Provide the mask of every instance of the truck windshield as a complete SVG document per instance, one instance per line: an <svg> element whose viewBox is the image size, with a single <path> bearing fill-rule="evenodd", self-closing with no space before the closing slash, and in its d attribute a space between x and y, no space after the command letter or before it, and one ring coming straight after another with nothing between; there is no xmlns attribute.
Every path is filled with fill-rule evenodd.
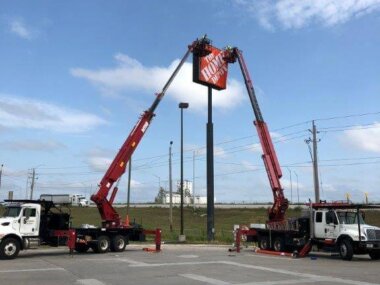
<svg viewBox="0 0 380 285"><path fill-rule="evenodd" d="M339 222L342 224L356 224L358 223L357 214L356 212L339 212L337 213L339 220ZM361 215L359 215L360 219L360 224L365 224L365 223Z"/></svg>
<svg viewBox="0 0 380 285"><path fill-rule="evenodd" d="M20 213L21 209L20 207L8 207L7 209L6 207L5 213L4 211L3 217L18 217Z"/></svg>

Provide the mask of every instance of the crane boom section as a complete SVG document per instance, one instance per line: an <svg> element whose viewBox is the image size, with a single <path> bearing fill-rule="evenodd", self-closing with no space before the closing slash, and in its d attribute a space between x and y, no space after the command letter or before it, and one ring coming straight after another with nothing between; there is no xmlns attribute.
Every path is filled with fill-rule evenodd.
<svg viewBox="0 0 380 285"><path fill-rule="evenodd" d="M267 125L264 120L256 97L254 88L242 53L237 47L226 49L224 58L227 62L234 63L237 58L241 70L256 119L254 122L259 137L263 152L262 156L274 198L274 203L272 207L269 211L269 222L276 222L284 220L285 212L288 207L288 201L284 195L280 180L282 173L269 131Z"/></svg>
<svg viewBox="0 0 380 285"><path fill-rule="evenodd" d="M206 36L195 41L189 46L187 51L181 60L164 86L161 92L157 94L155 99L150 108L143 113L115 157L101 181L97 193L91 196L91 200L94 201L97 206L102 219L104 227L118 227L123 226L119 215L113 207L112 204L118 190L117 186L113 187L114 183L123 175L126 169L126 166L136 148L139 144L154 116L154 112L163 97L165 93L185 62L191 52L201 54L201 56L207 55L210 42L206 37ZM107 198L112 188L112 191L109 199Z"/></svg>

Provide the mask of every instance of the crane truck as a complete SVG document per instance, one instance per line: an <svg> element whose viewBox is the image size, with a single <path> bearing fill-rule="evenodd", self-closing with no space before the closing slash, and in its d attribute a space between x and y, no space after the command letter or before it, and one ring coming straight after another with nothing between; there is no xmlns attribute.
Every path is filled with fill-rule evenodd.
<svg viewBox="0 0 380 285"><path fill-rule="evenodd" d="M380 228L366 224L361 214L365 208L380 209L380 206L372 205L357 205L346 203L310 203L308 213L300 218L286 218L285 214L289 204L280 182L282 175L281 169L267 125L264 120L256 97L254 88L242 52L237 47L227 47L224 52L224 60L230 64L238 61L245 83L256 120L254 122L259 137L263 152L262 156L270 185L273 193L274 202L268 213L268 221L264 224L253 224L248 227L238 228L235 233L235 242L236 250L240 252L240 242L243 235L249 242L257 242L261 252L273 252L296 254L300 256L306 256L314 245L316 248L340 253L342 259L351 260L354 254L368 254L374 260L380 259Z"/></svg>
<svg viewBox="0 0 380 285"><path fill-rule="evenodd" d="M71 214L67 208L56 205L52 199L28 200L9 200L5 212L0 220L0 259L12 259L18 256L20 250L34 248L44 244L52 246L67 245L71 252L75 251L83 253L91 249L97 253L104 253L110 250L117 252L123 251L129 241L141 241L145 239L145 235L150 234L155 235L156 250L160 250L161 240L161 229L145 230L139 225L130 223L122 219L113 206L114 199L118 190L118 182L125 171L127 163L146 132L154 116L154 112L170 85L190 54L191 53L201 57L208 55L211 51L210 41L206 36L191 43L185 54L164 86L161 92L157 94L153 104L141 116L117 154L100 182L98 191L90 199L96 204L102 220L101 227L86 225L80 228L72 228L70 222Z"/></svg>

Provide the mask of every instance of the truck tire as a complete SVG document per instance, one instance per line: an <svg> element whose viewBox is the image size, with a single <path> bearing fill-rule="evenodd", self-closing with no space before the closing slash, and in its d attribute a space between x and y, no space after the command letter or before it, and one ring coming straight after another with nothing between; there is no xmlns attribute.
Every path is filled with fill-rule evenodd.
<svg viewBox="0 0 380 285"><path fill-rule="evenodd" d="M117 252L121 252L124 251L127 244L127 241L125 237L121 235L117 235L113 237L111 241L111 251Z"/></svg>
<svg viewBox="0 0 380 285"><path fill-rule="evenodd" d="M279 237L275 238L273 245L273 249L278 252L281 252L285 250L284 245L284 241L282 237Z"/></svg>
<svg viewBox="0 0 380 285"><path fill-rule="evenodd" d="M373 260L379 260L380 258L380 252L378 251L373 251L369 253L370 258Z"/></svg>
<svg viewBox="0 0 380 285"><path fill-rule="evenodd" d="M352 260L353 256L353 247L352 242L348 239L343 239L339 245L339 251L341 259L346 260Z"/></svg>
<svg viewBox="0 0 380 285"><path fill-rule="evenodd" d="M109 237L105 236L99 236L96 242L92 248L93 249L95 253L105 253L109 251L110 247L110 241Z"/></svg>
<svg viewBox="0 0 380 285"><path fill-rule="evenodd" d="M259 248L263 250L268 250L270 248L269 243L268 237L264 236L260 236L259 239Z"/></svg>
<svg viewBox="0 0 380 285"><path fill-rule="evenodd" d="M89 247L89 245L84 243L76 243L75 247L75 251L79 253L84 253L88 251Z"/></svg>
<svg viewBox="0 0 380 285"><path fill-rule="evenodd" d="M10 238L10 237L3 240L0 245L0 258L3 259L13 259L17 257L20 250L20 244L18 240L14 238Z"/></svg>

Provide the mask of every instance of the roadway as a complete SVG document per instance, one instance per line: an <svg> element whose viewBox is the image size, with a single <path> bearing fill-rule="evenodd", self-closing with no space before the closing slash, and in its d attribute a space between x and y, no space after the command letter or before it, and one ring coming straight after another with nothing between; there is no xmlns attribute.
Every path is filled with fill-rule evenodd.
<svg viewBox="0 0 380 285"><path fill-rule="evenodd" d="M153 284L157 285L184 284L198 285L202 284L221 285L258 285L297 284L334 285L343 284L366 285L380 284L379 275L380 261L372 261L366 256L355 257L352 261L343 261L335 256L316 256L299 259L277 256L258 255L246 248L241 253L229 252L227 246L193 245L163 245L163 251L159 253L142 251L143 244L128 245L126 252L120 253L95 254L90 252L85 254L75 254L71 257L65 248L29 250L21 253L17 259L9 261L0 261L0 280L2 285L42 285L49 284L60 285L75 284L90 285Z"/></svg>

